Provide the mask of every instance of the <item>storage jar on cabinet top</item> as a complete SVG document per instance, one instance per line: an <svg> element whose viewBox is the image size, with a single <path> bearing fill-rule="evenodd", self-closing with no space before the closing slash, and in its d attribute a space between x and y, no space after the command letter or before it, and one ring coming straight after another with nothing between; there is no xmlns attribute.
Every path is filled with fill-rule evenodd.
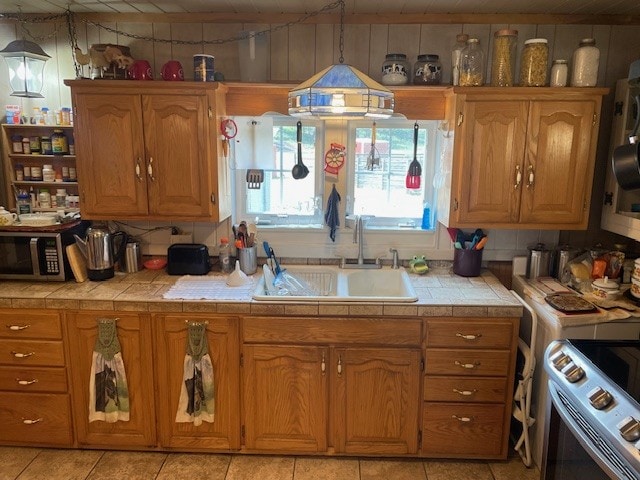
<svg viewBox="0 0 640 480"><path fill-rule="evenodd" d="M513 86L515 82L515 61L517 41L517 30L503 29L495 32L493 45L491 67L491 85L500 87Z"/></svg>
<svg viewBox="0 0 640 480"><path fill-rule="evenodd" d="M484 54L480 47L478 38L470 38L467 42L467 46L461 51L460 70L460 86L482 86L484 83Z"/></svg>
<svg viewBox="0 0 640 480"><path fill-rule="evenodd" d="M520 79L521 86L544 86L546 83L548 60L548 43L547 39L539 38L526 40L525 42L521 60Z"/></svg>
<svg viewBox="0 0 640 480"><path fill-rule="evenodd" d="M595 45L595 40L591 38L581 40L579 46L575 51L573 55L571 82L571 86L576 87L591 87L596 86L599 66L599 50Z"/></svg>
<svg viewBox="0 0 640 480"><path fill-rule="evenodd" d="M405 54L392 53L394 54L387 54L382 66L382 76L381 83L384 85L404 85L408 83L410 78L411 68L409 63Z"/></svg>
<svg viewBox="0 0 640 480"><path fill-rule="evenodd" d="M568 68L567 61L563 59L557 59L553 61L551 70L550 81L550 87L563 87L567 85L568 73Z"/></svg>
<svg viewBox="0 0 640 480"><path fill-rule="evenodd" d="M466 43L469 37L467 34L458 34L456 37L456 42L453 47L451 54L452 76L452 85L457 86L459 85L460 71L460 64L461 54L462 50L466 47Z"/></svg>
<svg viewBox="0 0 640 480"><path fill-rule="evenodd" d="M441 81L442 68L439 60L439 56L434 54L420 54L414 67L414 72L413 83L417 85L439 85Z"/></svg>

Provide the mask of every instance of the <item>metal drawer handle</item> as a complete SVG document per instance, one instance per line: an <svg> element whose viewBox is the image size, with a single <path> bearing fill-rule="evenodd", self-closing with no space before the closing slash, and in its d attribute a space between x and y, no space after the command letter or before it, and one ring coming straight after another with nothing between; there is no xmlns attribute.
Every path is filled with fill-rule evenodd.
<svg viewBox="0 0 640 480"><path fill-rule="evenodd" d="M467 423L473 421L473 417L461 417L454 414L453 413L452 418L457 420L461 422Z"/></svg>
<svg viewBox="0 0 640 480"><path fill-rule="evenodd" d="M6 327L10 330L15 331L19 331L24 330L30 327L32 325L28 324L25 324L21 325L6 325Z"/></svg>
<svg viewBox="0 0 640 480"><path fill-rule="evenodd" d="M321 362L321 369L322 375L325 375L326 371L326 364L325 355L323 352Z"/></svg>
<svg viewBox="0 0 640 480"><path fill-rule="evenodd" d="M480 366L480 362L476 361L475 361L472 363L463 363L456 360L454 363L456 365L466 369L474 369Z"/></svg>
<svg viewBox="0 0 640 480"><path fill-rule="evenodd" d="M12 351L11 354L16 358L26 358L35 355L35 352L24 353Z"/></svg>
<svg viewBox="0 0 640 480"><path fill-rule="evenodd" d="M461 338L465 340L475 340L483 336L479 333L475 334L466 334L456 333L455 336Z"/></svg>
<svg viewBox="0 0 640 480"><path fill-rule="evenodd" d="M16 378L16 382L20 385L30 385L38 382L38 379L28 380L22 380L18 378Z"/></svg>
<svg viewBox="0 0 640 480"><path fill-rule="evenodd" d="M28 425L32 425L40 422L43 421L43 418L32 419L28 419L22 418L22 420L23 424Z"/></svg>
<svg viewBox="0 0 640 480"><path fill-rule="evenodd" d="M477 389L469 390L459 390L455 388L453 388L453 392L454 392L462 396L470 396L476 393L477 391Z"/></svg>
<svg viewBox="0 0 640 480"><path fill-rule="evenodd" d="M342 364L341 355L339 355L337 365L337 371L338 375L341 375L342 371Z"/></svg>

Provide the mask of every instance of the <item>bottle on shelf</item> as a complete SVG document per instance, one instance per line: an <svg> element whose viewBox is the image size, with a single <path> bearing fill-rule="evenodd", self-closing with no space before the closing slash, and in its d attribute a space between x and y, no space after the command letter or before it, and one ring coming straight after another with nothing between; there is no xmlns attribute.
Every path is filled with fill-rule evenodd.
<svg viewBox="0 0 640 480"><path fill-rule="evenodd" d="M460 70L460 86L482 86L484 83L484 70L485 66L484 59L484 54L480 47L479 39L475 38L470 38L467 42L467 46L461 51Z"/></svg>
<svg viewBox="0 0 640 480"><path fill-rule="evenodd" d="M568 73L568 68L567 61L563 59L554 59L552 65L550 79L550 87L563 87L567 85Z"/></svg>
<svg viewBox="0 0 640 480"><path fill-rule="evenodd" d="M39 192L38 197L39 208L46 209L51 208L51 196L48 189L47 189L42 188Z"/></svg>
<svg viewBox="0 0 640 480"><path fill-rule="evenodd" d="M595 40L592 38L581 39L578 48L574 51L572 64L571 87L593 87L597 85L600 51L595 45Z"/></svg>
<svg viewBox="0 0 640 480"><path fill-rule="evenodd" d="M53 154L59 155L60 154L68 154L69 151L68 148L67 138L61 129L55 129L51 137Z"/></svg>
<svg viewBox="0 0 640 480"><path fill-rule="evenodd" d="M457 86L459 85L460 71L460 65L461 51L465 48L467 40L469 38L467 34L458 34L456 37L456 42L453 47L451 53L452 75L452 85Z"/></svg>
<svg viewBox="0 0 640 480"><path fill-rule="evenodd" d="M29 194L26 190L20 190L17 196L17 211L18 215L27 214L32 212L31 206L31 202Z"/></svg>

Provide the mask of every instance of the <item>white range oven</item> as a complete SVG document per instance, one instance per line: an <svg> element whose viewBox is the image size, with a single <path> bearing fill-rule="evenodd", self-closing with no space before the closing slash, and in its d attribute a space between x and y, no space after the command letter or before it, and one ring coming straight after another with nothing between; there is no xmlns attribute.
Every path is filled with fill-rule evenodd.
<svg viewBox="0 0 640 480"><path fill-rule="evenodd" d="M530 346L537 363L533 375L531 402L531 416L536 420L529 429L531 440L533 462L542 470L543 466L543 449L545 442L545 436L544 427L547 422L547 413L546 408L548 392L548 377L543 367L543 361L546 348L555 340L568 339L595 340L640 340L640 317L632 317L620 320L601 322L585 316L585 325L574 319L568 324L566 317L560 314L544 301L532 295L529 283L525 276L526 266L526 257L515 257L514 264L512 288L536 313L538 317L535 345ZM525 308L520 327L520 338L530 345L531 325L531 317Z"/></svg>

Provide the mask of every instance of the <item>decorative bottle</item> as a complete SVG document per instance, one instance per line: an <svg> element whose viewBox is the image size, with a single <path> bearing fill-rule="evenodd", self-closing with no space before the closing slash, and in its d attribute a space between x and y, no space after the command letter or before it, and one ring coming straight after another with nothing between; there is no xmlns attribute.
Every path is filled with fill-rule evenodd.
<svg viewBox="0 0 640 480"><path fill-rule="evenodd" d="M459 85L460 73L460 64L461 54L462 50L466 47L466 43L469 38L467 34L458 34L456 37L456 42L453 47L451 54L452 76L452 85L457 86Z"/></svg>
<svg viewBox="0 0 640 480"><path fill-rule="evenodd" d="M579 47L574 51L572 64L571 87L594 87L597 83L599 64L599 58L600 54L599 50L595 45L595 40L590 38L580 40Z"/></svg>

